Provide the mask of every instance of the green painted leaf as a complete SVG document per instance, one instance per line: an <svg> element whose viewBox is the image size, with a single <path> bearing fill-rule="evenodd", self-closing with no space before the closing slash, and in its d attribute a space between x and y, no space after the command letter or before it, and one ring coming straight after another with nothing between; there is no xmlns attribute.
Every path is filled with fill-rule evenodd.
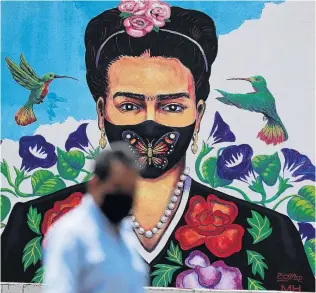
<svg viewBox="0 0 316 293"><path fill-rule="evenodd" d="M0 227L1 229L5 227L6 225L3 223L2 222Z"/></svg>
<svg viewBox="0 0 316 293"><path fill-rule="evenodd" d="M99 147L98 147L94 150L89 150L89 155L86 156L86 159L94 160L100 153L101 148Z"/></svg>
<svg viewBox="0 0 316 293"><path fill-rule="evenodd" d="M171 283L174 272L180 268L182 268L180 266L176 266L165 264L158 264L153 267L158 268L150 275L153 276L157 276L153 279L152 284L152 286L157 287L166 287Z"/></svg>
<svg viewBox="0 0 316 293"><path fill-rule="evenodd" d="M119 16L123 18L123 19L127 18L131 16L133 16L133 14L126 12L122 12L122 14L121 12Z"/></svg>
<svg viewBox="0 0 316 293"><path fill-rule="evenodd" d="M169 19L165 19L165 22L170 22L172 21L168 18Z"/></svg>
<svg viewBox="0 0 316 293"><path fill-rule="evenodd" d="M159 31L159 27L154 26L153 28L153 32L154 31L158 33Z"/></svg>
<svg viewBox="0 0 316 293"><path fill-rule="evenodd" d="M35 274L31 282L34 283L43 283L44 279L44 268L42 265L35 273Z"/></svg>
<svg viewBox="0 0 316 293"><path fill-rule="evenodd" d="M27 222L30 229L37 234L41 235L40 228L41 218L41 214L37 212L37 209L31 206L27 215L28 220Z"/></svg>
<svg viewBox="0 0 316 293"><path fill-rule="evenodd" d="M308 186L303 186L298 192L298 194L293 196L289 201L287 205L287 211L288 215L292 220L300 222L314 222L315 220L315 186L311 185L306 185Z"/></svg>
<svg viewBox="0 0 316 293"><path fill-rule="evenodd" d="M26 179L30 178L32 176L30 175L25 175L25 171L24 168L21 172L18 168L14 167L15 173L16 173L15 186L18 187L19 187L22 182Z"/></svg>
<svg viewBox="0 0 316 293"><path fill-rule="evenodd" d="M23 262L24 267L24 271L32 264L34 265L42 258L40 242L42 237L41 236L39 237L34 238L27 243L23 251L22 264Z"/></svg>
<svg viewBox="0 0 316 293"><path fill-rule="evenodd" d="M252 164L255 171L255 172L259 174L263 181L263 182L269 186L273 186L276 182L279 176L279 175L281 168L281 163L277 151L275 154L271 155L261 155L255 156L252 160Z"/></svg>
<svg viewBox="0 0 316 293"><path fill-rule="evenodd" d="M64 181L50 171L46 170L38 170L33 173L31 180L32 187L33 189L33 194L39 196L44 196L62 189L66 187Z"/></svg>
<svg viewBox="0 0 316 293"><path fill-rule="evenodd" d="M314 275L316 274L315 270L316 264L316 259L315 250L316 240L315 238L307 241L306 242L304 245L305 252L307 256L308 260L314 274Z"/></svg>
<svg viewBox="0 0 316 293"><path fill-rule="evenodd" d="M166 258L172 262L182 265L183 265L182 258L182 251L180 250L178 245L175 246L173 242L171 240L170 249L167 250L168 257Z"/></svg>
<svg viewBox="0 0 316 293"><path fill-rule="evenodd" d="M263 280L264 278L264 273L265 275L264 269L268 269L268 267L264 261L262 260L266 259L259 253L254 251L248 250L247 249L248 265L252 265L252 272L254 276L258 273L261 277Z"/></svg>
<svg viewBox="0 0 316 293"><path fill-rule="evenodd" d="M11 204L10 200L7 196L3 195L1 195L0 198L1 214L1 222L7 217L11 209Z"/></svg>
<svg viewBox="0 0 316 293"><path fill-rule="evenodd" d="M267 289L262 286L262 282L260 282L256 280L252 279L248 277L247 280L248 278L248 290L265 290Z"/></svg>
<svg viewBox="0 0 316 293"><path fill-rule="evenodd" d="M272 228L270 227L270 223L269 219L265 216L264 218L258 213L257 212L252 210L251 213L252 213L252 217L251 218L247 218L247 221L252 228L248 228L248 232L252 235L253 239L253 244L255 244L267 238L272 232Z"/></svg>
<svg viewBox="0 0 316 293"><path fill-rule="evenodd" d="M211 187L215 188L219 187L226 186L232 183L232 180L228 180L220 178L217 173L217 159L216 157L213 157L206 159L202 165L202 172L203 176L208 182L211 186Z"/></svg>
<svg viewBox="0 0 316 293"><path fill-rule="evenodd" d="M2 174L6 177L9 183L12 183L12 181L9 167L6 161L6 160L3 159L3 162L0 163L0 170Z"/></svg>
<svg viewBox="0 0 316 293"><path fill-rule="evenodd" d="M61 177L68 180L73 180L77 178L77 177L81 171L85 164L85 157L83 153L81 151L75 150L67 152L63 151L59 148L57 148L58 158L57 165L57 169Z"/></svg>

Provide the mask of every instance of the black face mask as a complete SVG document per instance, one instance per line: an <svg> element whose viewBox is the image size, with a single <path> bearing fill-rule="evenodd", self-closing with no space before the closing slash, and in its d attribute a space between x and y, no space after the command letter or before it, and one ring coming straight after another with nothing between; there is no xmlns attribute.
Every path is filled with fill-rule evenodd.
<svg viewBox="0 0 316 293"><path fill-rule="evenodd" d="M127 217L132 207L133 201L133 197L132 195L119 192L115 192L117 193L108 193L104 196L104 200L101 206L100 207L101 210L111 223L115 224L119 224L125 217Z"/></svg>
<svg viewBox="0 0 316 293"><path fill-rule="evenodd" d="M105 128L108 139L110 143L123 140L128 144L131 151L138 157L137 162L141 170L141 176L144 178L157 178L176 165L184 156L192 138L195 126L195 122L189 126L183 127L171 127L162 125L150 120L134 125L115 125L105 120Z"/></svg>

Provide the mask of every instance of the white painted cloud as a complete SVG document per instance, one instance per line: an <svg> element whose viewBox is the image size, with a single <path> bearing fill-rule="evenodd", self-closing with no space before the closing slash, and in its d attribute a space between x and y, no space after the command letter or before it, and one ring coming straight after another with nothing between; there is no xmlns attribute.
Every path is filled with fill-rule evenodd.
<svg viewBox="0 0 316 293"><path fill-rule="evenodd" d="M304 2L296 1L277 5L272 3L266 4L260 19L246 21L239 29L219 38L219 51L217 59L212 67L211 86L212 90L207 103L207 111L202 124L203 132L202 137L206 137L209 127L209 122L212 118L215 111L219 111L225 120L232 128L236 135L238 142L248 143L252 145L256 151L264 153L275 151L276 147L267 145L256 138L257 134L266 123L263 119L263 115L241 110L235 107L225 105L215 99L221 95L214 90L221 89L229 92L242 93L253 92L251 85L245 81L227 81L227 78L236 77L249 77L255 75L261 75L266 78L270 90L275 98L278 113L287 129L289 134L289 140L278 148L291 147L307 155L314 161L315 137L315 19L315 2Z"/></svg>
<svg viewBox="0 0 316 293"><path fill-rule="evenodd" d="M314 23L315 19L313 2L286 2L280 5L272 4L267 4L260 19L247 21L237 30L227 35L220 37L218 57L212 68L211 86L212 90L207 103L207 108L199 135L201 144L202 139L208 137L213 121L215 111L219 111L223 118L231 127L237 138L236 144L247 143L253 147L255 154L271 154L284 147L293 148L309 156L314 164L315 134L315 95L314 91L315 69L315 30ZM258 74L264 76L268 83L268 87L275 97L278 112L289 133L289 140L285 143L278 147L268 146L256 138L257 134L265 124L260 114L243 111L234 107L224 105L215 99L218 95L214 89L221 89L232 92L248 92L253 90L247 82L239 81L227 81L226 79L232 77L247 77ZM35 133L44 135L48 141L63 149L68 135L84 122L89 122L88 131L90 140L93 145L97 145L100 135L96 121L76 121L71 117L61 124L45 125L39 127ZM18 155L18 143L10 140L4 140L1 146L2 157L6 159L10 166L13 175L13 166L21 167L21 159ZM195 157L188 151L188 164L191 168L191 174L196 179L194 168ZM30 182L21 188L26 192L31 192ZM7 184L2 175L2 186L7 188ZM276 191L272 189L267 191L270 196ZM244 185L238 186L245 189L249 193L248 188ZM12 198L13 204L20 199ZM230 193L238 198L237 193ZM281 210L285 213L285 205ZM297 190L302 185L296 185ZM74 184L67 181L69 185Z"/></svg>

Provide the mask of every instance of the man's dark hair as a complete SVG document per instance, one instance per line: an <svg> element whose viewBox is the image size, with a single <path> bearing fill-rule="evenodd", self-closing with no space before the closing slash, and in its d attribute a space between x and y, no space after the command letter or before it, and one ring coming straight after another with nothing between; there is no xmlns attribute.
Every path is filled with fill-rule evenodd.
<svg viewBox="0 0 316 293"><path fill-rule="evenodd" d="M103 42L114 33L125 29L123 23L123 19L119 16L121 12L117 9L107 10L90 21L86 29L85 38L86 53L85 57L87 73L86 72L87 83L96 102L99 97L105 97L108 89L108 80L107 76L108 69L111 64L122 56L139 56L149 49L151 56L160 56L168 58L176 58L180 60L183 65L190 69L194 79L196 99L197 103L200 99L206 100L209 94L210 88L209 82L211 66L215 59L217 54L218 44L214 22L209 16L201 12L193 10L189 10L178 7L171 7L171 15L170 20L163 28L183 34L197 42L203 49L205 53L208 65L208 71L205 70L205 63L201 52L196 44L189 40L181 36L160 30L158 33L153 31L140 38L135 38L130 36L126 33L111 37L102 50L98 64L96 67L96 56L99 49Z"/></svg>
<svg viewBox="0 0 316 293"><path fill-rule="evenodd" d="M111 150L107 150L100 153L98 157L96 158L94 168L94 174L101 180L106 180L110 173L113 163L118 162L123 164L127 167L138 171L137 165L135 161L137 159L128 148L126 144L122 142L119 142L111 144Z"/></svg>

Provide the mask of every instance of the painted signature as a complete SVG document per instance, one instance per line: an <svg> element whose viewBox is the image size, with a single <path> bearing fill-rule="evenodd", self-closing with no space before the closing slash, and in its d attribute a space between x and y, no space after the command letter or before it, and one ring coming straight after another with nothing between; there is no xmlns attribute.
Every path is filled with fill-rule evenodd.
<svg viewBox="0 0 316 293"><path fill-rule="evenodd" d="M299 276L294 273L280 273L280 271L277 275L277 281L280 282L284 282L288 283L290 281L296 281L301 283L303 279L303 276Z"/></svg>

